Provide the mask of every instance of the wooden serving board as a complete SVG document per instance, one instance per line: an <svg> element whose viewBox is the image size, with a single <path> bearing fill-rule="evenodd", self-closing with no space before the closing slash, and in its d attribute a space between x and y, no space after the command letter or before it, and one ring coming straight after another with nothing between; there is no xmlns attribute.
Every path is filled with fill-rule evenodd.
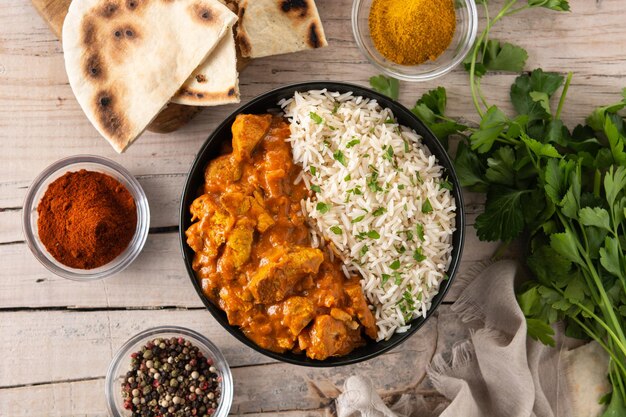
<svg viewBox="0 0 626 417"><path fill-rule="evenodd" d="M200 106L187 106L174 103L169 103L157 116L147 128L150 131L160 133L168 133L178 129L187 123L197 115L204 108ZM63 22L68 11L71 0L30 0L38 12L51 28L58 38L61 39ZM241 64L244 64L242 60Z"/></svg>

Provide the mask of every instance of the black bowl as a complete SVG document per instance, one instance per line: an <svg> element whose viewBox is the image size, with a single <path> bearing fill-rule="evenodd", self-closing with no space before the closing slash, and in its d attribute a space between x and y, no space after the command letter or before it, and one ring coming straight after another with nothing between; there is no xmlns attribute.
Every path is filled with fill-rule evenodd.
<svg viewBox="0 0 626 417"><path fill-rule="evenodd" d="M265 93L242 106L223 121L208 138L200 150L191 167L182 195L180 211L180 241L183 258L190 278L202 301L213 316L225 329L242 342L257 351L277 360L299 365L318 367L328 367L351 364L373 358L389 350L405 341L420 328L433 313L443 299L453 280L458 268L463 248L465 219L461 188L452 164L445 150L430 130L412 113L405 107L383 95L361 86L338 82L319 81L288 85ZM205 296L192 268L194 252L186 243L185 231L191 224L190 207L204 181L204 171L208 162L219 155L221 143L232 140L231 126L236 116L241 113L258 114L267 113L269 109L279 109L277 103L282 99L289 98L297 91L319 90L324 88L342 93L352 91L355 96L361 96L377 100L379 104L392 110L399 123L415 130L423 138L423 142L436 157L445 170L449 180L453 185L453 193L457 206L455 230L453 237L452 261L447 273L449 279L443 282L438 293L432 300L432 305L425 318L420 317L411 321L411 327L407 332L394 334L389 340L377 342L370 341L365 345L342 357L332 357L322 361L309 359L305 355L288 352L282 354L263 349L247 338L239 328L229 324L225 313Z"/></svg>

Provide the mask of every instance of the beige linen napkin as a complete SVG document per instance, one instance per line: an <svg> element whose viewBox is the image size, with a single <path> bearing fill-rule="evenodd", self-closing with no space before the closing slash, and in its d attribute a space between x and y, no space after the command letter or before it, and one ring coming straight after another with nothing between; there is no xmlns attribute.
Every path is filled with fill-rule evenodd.
<svg viewBox="0 0 626 417"><path fill-rule="evenodd" d="M573 341L567 340L557 330L557 348L549 348L527 337L526 322L515 298L514 285L520 274L520 269L515 261L500 261L488 267L473 279L451 309L470 328L469 339L458 343L449 351L435 356L427 373L431 385L450 402L444 410L427 410L424 406L425 402L414 396L405 395L397 402L387 407L377 394L370 380L359 376L349 377L336 403L338 417L393 417L438 415L442 417L571 417L577 414L573 408L569 393L572 388L567 376L572 355L566 349ZM595 416L600 409L596 402L603 389L610 390L606 385L607 360L605 356L594 351L597 360L594 374L585 374L590 386L597 387L588 401L582 401L588 407L590 402L597 404L583 416Z"/></svg>

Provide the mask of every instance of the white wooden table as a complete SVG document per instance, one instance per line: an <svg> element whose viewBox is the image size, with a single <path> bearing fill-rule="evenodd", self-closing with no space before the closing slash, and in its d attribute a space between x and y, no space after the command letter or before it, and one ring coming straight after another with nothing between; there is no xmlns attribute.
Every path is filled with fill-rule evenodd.
<svg viewBox="0 0 626 417"><path fill-rule="evenodd" d="M353 366L330 369L312 369L275 362L241 344L220 327L204 309L185 272L179 251L177 228L178 201L189 165L208 134L236 105L208 109L182 130L170 135L144 134L124 155L118 155L87 121L73 96L64 71L61 45L26 0L1 0L0 11L0 416L106 416L103 385L105 372L114 352L132 335L149 327L166 324L187 326L208 335L223 351L233 370L236 390L232 415L300 417L332 414L332 403L347 376L357 373L371 375L384 394L397 394L419 385L432 354L452 345L464 332L449 314L449 304L455 300L454 286L436 315L409 341L382 357ZM119 275L92 283L77 283L52 275L36 261L25 245L21 230L22 200L32 180L44 167L61 158L82 153L98 154L116 160L137 176L148 196L152 214L150 235L142 254L132 266ZM617 101L622 87L626 86L626 11L624 0L571 0L573 12L565 15L539 10L509 18L493 32L498 38L519 43L529 50L528 70L541 65L546 70L575 73L563 117L568 124L580 122L593 106ZM330 46L326 49L254 61L241 76L242 103L273 87L292 82L314 80L340 80L363 84L376 72L355 46L350 26L351 0L317 0ZM473 116L465 72L459 69L439 80L423 84L402 83L400 101L411 106L423 92L440 84L448 88L450 115ZM491 257L498 245L479 242L471 225L482 208L482 198L467 194L468 233L461 271ZM513 74L488 75L483 82L485 93L495 104L505 105Z"/></svg>

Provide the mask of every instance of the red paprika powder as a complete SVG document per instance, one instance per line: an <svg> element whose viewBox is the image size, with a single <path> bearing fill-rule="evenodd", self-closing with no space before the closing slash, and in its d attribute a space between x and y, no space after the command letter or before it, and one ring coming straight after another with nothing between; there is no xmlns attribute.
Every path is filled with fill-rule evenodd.
<svg viewBox="0 0 626 417"><path fill-rule="evenodd" d="M50 254L59 262L70 267L80 269L93 269L109 263L124 251L134 236L137 222L137 212L135 202L129 191L116 179L108 175L93 171L81 170L77 172L68 172L51 183L38 205L38 233L40 239Z"/></svg>

